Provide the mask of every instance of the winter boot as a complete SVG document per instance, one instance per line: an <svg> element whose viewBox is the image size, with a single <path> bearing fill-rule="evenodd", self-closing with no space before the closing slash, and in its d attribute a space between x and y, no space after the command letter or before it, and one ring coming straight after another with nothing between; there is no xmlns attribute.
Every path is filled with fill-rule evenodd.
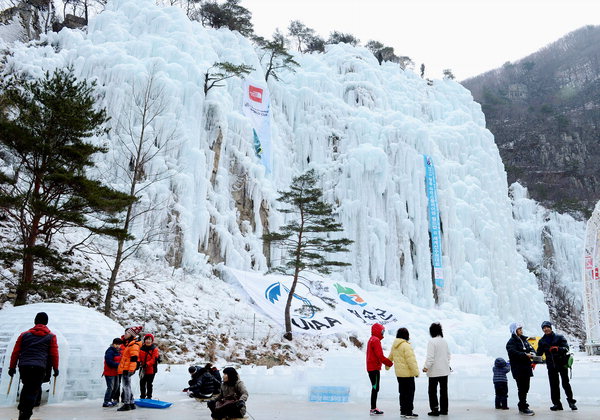
<svg viewBox="0 0 600 420"><path fill-rule="evenodd" d="M439 416L440 414L441 413L437 410L432 410L432 411L427 413L429 417L430 416Z"/></svg>
<svg viewBox="0 0 600 420"><path fill-rule="evenodd" d="M370 410L370 414L371 416L382 415L384 414L384 412L376 408Z"/></svg>
<svg viewBox="0 0 600 420"><path fill-rule="evenodd" d="M559 411L563 410L562 404L556 404L551 407L550 408L551 411Z"/></svg>
<svg viewBox="0 0 600 420"><path fill-rule="evenodd" d="M577 410L577 406L575 404L577 401L573 399L569 401L568 402L569 406L573 411Z"/></svg>
<svg viewBox="0 0 600 420"><path fill-rule="evenodd" d="M123 404L119 409L118 407L117 411L130 411L131 409L130 404Z"/></svg>
<svg viewBox="0 0 600 420"><path fill-rule="evenodd" d="M135 404L136 403L131 403L130 405L129 403L130 409L131 410L135 410L137 408Z"/></svg>
<svg viewBox="0 0 600 420"><path fill-rule="evenodd" d="M528 416L532 416L536 414L531 410L529 408L525 408L527 409L519 410L520 414Z"/></svg>

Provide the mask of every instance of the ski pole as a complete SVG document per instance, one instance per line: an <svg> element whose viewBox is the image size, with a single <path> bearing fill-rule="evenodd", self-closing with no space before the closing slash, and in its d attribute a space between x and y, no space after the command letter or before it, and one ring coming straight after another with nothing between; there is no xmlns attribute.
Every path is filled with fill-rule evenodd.
<svg viewBox="0 0 600 420"><path fill-rule="evenodd" d="M12 383L13 379L13 375L12 377L11 375L8 387L7 395L11 394L10 393Z"/></svg>
<svg viewBox="0 0 600 420"><path fill-rule="evenodd" d="M53 390L53 396L55 396L56 386L57 377L55 375L54 379Z"/></svg>

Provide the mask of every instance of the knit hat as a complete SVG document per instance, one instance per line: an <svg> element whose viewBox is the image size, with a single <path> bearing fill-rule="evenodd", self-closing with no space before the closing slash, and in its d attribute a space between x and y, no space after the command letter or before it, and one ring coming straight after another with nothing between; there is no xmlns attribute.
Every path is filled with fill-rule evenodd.
<svg viewBox="0 0 600 420"><path fill-rule="evenodd" d="M146 334L144 337L144 341L148 338L150 338L153 342L154 340L154 336L150 333Z"/></svg>
<svg viewBox="0 0 600 420"><path fill-rule="evenodd" d="M44 312L40 312L35 316L34 323L35 325L40 324L47 325L48 323L48 315Z"/></svg>
<svg viewBox="0 0 600 420"><path fill-rule="evenodd" d="M518 322L513 322L515 323L511 323L509 327L511 334L516 334L516 330L523 327L522 323Z"/></svg>
<svg viewBox="0 0 600 420"><path fill-rule="evenodd" d="M544 329L544 327L550 327L552 330L552 326L551 322L547 321L545 321L541 324L541 328Z"/></svg>
<svg viewBox="0 0 600 420"><path fill-rule="evenodd" d="M142 326L134 326L126 329L125 331L126 335L128 333L133 336L137 336L142 330Z"/></svg>

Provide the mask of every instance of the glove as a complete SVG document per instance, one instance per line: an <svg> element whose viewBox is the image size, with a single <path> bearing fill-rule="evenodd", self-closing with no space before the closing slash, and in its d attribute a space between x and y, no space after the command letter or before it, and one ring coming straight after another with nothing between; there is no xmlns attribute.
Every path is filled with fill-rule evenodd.
<svg viewBox="0 0 600 420"><path fill-rule="evenodd" d="M189 390L189 388L185 388L181 391L184 392L188 392Z"/></svg>
<svg viewBox="0 0 600 420"><path fill-rule="evenodd" d="M558 346L551 346L549 350L551 351L549 352L557 352L558 350Z"/></svg>
<svg viewBox="0 0 600 420"><path fill-rule="evenodd" d="M59 371L58 369L54 369L54 371L53 376L56 377L59 375Z"/></svg>
<svg viewBox="0 0 600 420"><path fill-rule="evenodd" d="M14 376L16 372L16 368L9 368L8 373L10 377L13 377Z"/></svg>
<svg viewBox="0 0 600 420"><path fill-rule="evenodd" d="M532 370L535 370L536 364L535 363L531 363L531 366Z"/></svg>

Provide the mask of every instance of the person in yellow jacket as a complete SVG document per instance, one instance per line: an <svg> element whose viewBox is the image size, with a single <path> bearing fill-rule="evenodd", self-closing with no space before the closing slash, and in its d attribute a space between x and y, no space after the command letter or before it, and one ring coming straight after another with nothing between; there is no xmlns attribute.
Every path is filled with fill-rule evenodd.
<svg viewBox="0 0 600 420"><path fill-rule="evenodd" d="M120 363L118 369L118 374L121 375L121 380L123 395L122 401L123 405L116 411L128 411L136 408L131 387L131 378L139 366L139 354L142 343L138 336L142 330L142 326L135 326L126 329L123 337L124 347Z"/></svg>
<svg viewBox="0 0 600 420"><path fill-rule="evenodd" d="M409 331L405 328L401 328L397 331L396 338L393 344L388 358L393 362L398 383L400 406L400 413L403 418L418 418L417 414L413 413L414 405L415 383L414 378L419 376L419 369L413 349L409 342ZM389 370L388 365L385 370Z"/></svg>

